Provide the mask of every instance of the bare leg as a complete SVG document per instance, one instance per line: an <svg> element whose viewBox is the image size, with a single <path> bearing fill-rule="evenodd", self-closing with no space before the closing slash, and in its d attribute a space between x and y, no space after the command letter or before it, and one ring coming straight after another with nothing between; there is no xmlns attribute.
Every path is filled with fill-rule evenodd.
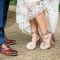
<svg viewBox="0 0 60 60"><path fill-rule="evenodd" d="M35 19L34 19L30 21L31 28L32 34L33 32L32 37L32 42L35 43L37 43L35 42L39 39L38 30L38 25Z"/></svg>
<svg viewBox="0 0 60 60"><path fill-rule="evenodd" d="M52 34L48 33L47 28L46 20L44 11L36 17L36 20L39 26L41 33L43 42L44 43L40 45L43 46L41 45L45 46L42 48L45 49L50 47L50 41L51 35ZM45 47L46 47L47 48L45 48Z"/></svg>
<svg viewBox="0 0 60 60"><path fill-rule="evenodd" d="M41 38L40 37L38 34L38 25L35 19L31 20L30 19L30 23L32 34L32 41L31 42L27 44L27 49L34 49L36 46L37 41Z"/></svg>
<svg viewBox="0 0 60 60"><path fill-rule="evenodd" d="M36 18L36 20L38 24L42 34L46 34L47 32L47 28L45 15L44 10L43 12L39 14Z"/></svg>

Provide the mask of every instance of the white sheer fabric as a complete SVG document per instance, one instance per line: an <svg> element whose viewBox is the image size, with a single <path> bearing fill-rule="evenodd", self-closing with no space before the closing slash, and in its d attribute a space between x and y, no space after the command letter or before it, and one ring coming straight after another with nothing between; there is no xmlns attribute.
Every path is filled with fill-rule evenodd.
<svg viewBox="0 0 60 60"><path fill-rule="evenodd" d="M17 7L16 12L16 22L19 24L19 28L22 29L23 32L26 33L31 33L30 25L29 20L33 19L34 18L44 10L45 10L47 23L48 29L50 31L54 33L57 25L58 19L58 10L59 0L17 0L17 5L16 9Z"/></svg>

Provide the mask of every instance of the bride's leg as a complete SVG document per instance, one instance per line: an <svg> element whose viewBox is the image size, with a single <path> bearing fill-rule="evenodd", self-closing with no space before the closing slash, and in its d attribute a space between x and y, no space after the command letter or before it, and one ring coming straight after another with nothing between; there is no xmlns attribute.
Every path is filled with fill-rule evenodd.
<svg viewBox="0 0 60 60"><path fill-rule="evenodd" d="M32 32L32 41L27 44L27 49L34 49L36 46L37 41L41 38L40 37L38 34L38 25L35 19L31 19L33 20L30 20L31 32L32 30L31 34Z"/></svg>
<svg viewBox="0 0 60 60"><path fill-rule="evenodd" d="M36 20L39 26L41 32L43 43L42 42L40 48L42 49L46 49L50 47L50 39L52 35L52 34L47 31L47 27L45 15L44 11L36 17Z"/></svg>
<svg viewBox="0 0 60 60"><path fill-rule="evenodd" d="M36 18L36 20L40 28L42 34L46 34L47 32L47 27L45 15L44 10L43 12L39 14Z"/></svg>
<svg viewBox="0 0 60 60"><path fill-rule="evenodd" d="M35 19L31 20L30 19L30 23L32 34L32 42L36 43L36 42L39 38L38 26L38 25Z"/></svg>

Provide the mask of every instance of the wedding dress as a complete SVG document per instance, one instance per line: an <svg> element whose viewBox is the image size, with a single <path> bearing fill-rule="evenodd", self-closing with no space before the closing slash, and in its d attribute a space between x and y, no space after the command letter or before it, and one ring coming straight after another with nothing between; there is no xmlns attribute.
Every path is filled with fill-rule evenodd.
<svg viewBox="0 0 60 60"><path fill-rule="evenodd" d="M46 19L48 28L48 30L54 33L55 32L58 20L58 12L59 0L17 0L16 14L16 21L19 25L19 28L22 29L23 32L27 34L31 33L30 25L29 21L34 18L44 10L45 12Z"/></svg>

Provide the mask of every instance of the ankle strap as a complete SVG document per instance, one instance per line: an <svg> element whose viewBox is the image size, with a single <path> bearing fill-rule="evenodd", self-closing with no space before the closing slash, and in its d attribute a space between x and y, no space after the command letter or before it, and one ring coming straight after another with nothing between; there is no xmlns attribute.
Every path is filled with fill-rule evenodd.
<svg viewBox="0 0 60 60"><path fill-rule="evenodd" d="M49 32L45 33L47 34L42 34L41 32L42 37L43 36L47 35Z"/></svg>
<svg viewBox="0 0 60 60"><path fill-rule="evenodd" d="M39 36L39 32L31 32L31 34L38 34Z"/></svg>

